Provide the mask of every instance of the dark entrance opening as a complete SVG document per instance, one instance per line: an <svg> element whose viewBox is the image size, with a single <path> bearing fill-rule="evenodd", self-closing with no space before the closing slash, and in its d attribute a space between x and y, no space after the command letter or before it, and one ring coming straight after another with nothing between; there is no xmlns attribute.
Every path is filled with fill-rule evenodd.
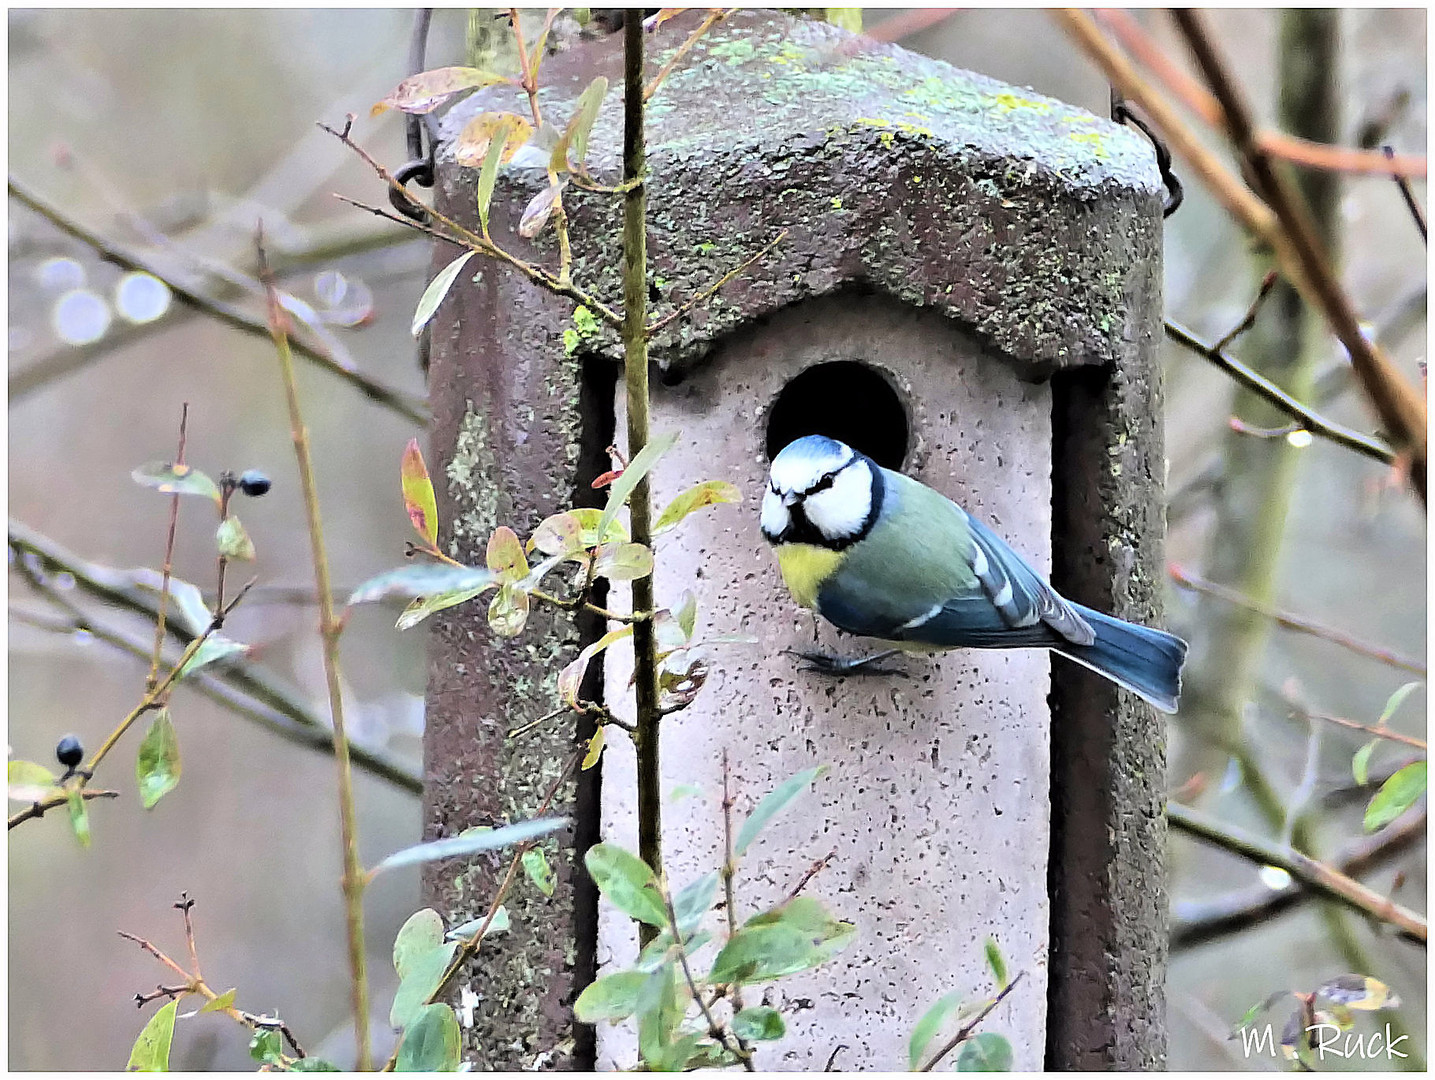
<svg viewBox="0 0 1435 1080"><path fill-rule="evenodd" d="M815 365L800 372L783 387L770 409L766 434L766 451L769 461L791 442L806 435L819 434L842 441L887 468L900 471L908 454L910 435L907 412L895 388L881 372L858 361L834 361Z"/></svg>

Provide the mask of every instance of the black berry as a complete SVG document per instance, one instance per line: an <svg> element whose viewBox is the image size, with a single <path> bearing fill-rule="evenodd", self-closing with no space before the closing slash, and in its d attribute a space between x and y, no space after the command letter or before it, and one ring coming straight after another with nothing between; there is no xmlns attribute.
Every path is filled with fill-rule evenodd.
<svg viewBox="0 0 1435 1080"><path fill-rule="evenodd" d="M60 740L56 748L56 755L60 763L67 768L72 769L79 765L83 759L84 753L83 747L77 736L67 735Z"/></svg>
<svg viewBox="0 0 1435 1080"><path fill-rule="evenodd" d="M238 489L245 495L251 497L258 497L267 493L271 486L271 480L260 471L251 469L242 473L238 479L237 484Z"/></svg>

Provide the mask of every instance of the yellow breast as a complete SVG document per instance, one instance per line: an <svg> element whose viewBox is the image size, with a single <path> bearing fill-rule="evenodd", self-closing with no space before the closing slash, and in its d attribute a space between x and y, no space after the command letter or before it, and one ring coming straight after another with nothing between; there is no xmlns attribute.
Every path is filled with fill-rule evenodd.
<svg viewBox="0 0 1435 1080"><path fill-rule="evenodd" d="M783 579L794 599L801 605L810 609L815 608L818 589L843 561L844 553L815 545L796 543L778 545L775 549Z"/></svg>

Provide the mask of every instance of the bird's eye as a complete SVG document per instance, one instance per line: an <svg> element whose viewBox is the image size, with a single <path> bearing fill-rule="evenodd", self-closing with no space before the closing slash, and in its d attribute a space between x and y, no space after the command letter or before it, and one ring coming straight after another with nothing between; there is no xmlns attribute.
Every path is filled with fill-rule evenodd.
<svg viewBox="0 0 1435 1080"><path fill-rule="evenodd" d="M815 484L808 488L804 494L809 496L818 492L826 490L832 487L835 480L836 472L830 472L823 475Z"/></svg>

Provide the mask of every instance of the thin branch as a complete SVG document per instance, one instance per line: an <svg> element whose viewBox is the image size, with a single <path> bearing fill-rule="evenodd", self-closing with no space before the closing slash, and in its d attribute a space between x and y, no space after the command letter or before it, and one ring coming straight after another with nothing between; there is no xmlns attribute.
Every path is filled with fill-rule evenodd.
<svg viewBox="0 0 1435 1080"><path fill-rule="evenodd" d="M733 797L731 792L728 750L725 746L722 753L723 791L722 805L724 836L724 860L721 871L725 900L725 910L729 941L737 931L738 924L734 890L734 882L737 865L735 856L732 823ZM731 986L734 1008L742 1011L741 983L735 981Z"/></svg>
<svg viewBox="0 0 1435 1080"><path fill-rule="evenodd" d="M1273 889L1263 884L1228 895L1200 901L1174 901L1168 944L1173 951L1187 949L1246 929L1269 920L1314 897L1314 891L1294 881L1284 888ZM1379 867L1419 844L1426 836L1427 812L1421 809L1412 811L1374 836L1363 839L1332 861L1332 865L1343 874L1355 878Z"/></svg>
<svg viewBox="0 0 1435 1080"><path fill-rule="evenodd" d="M642 99L645 103L652 97L674 68L707 32L739 9L733 8L712 13L691 33L643 90Z"/></svg>
<svg viewBox="0 0 1435 1080"><path fill-rule="evenodd" d="M1277 271L1271 270L1264 277L1252 302L1240 322L1212 346L1213 351L1222 352L1253 325L1261 307L1268 297L1279 277Z"/></svg>
<svg viewBox="0 0 1435 1080"><path fill-rule="evenodd" d="M813 863L788 893L785 902L789 902L796 898L813 878L826 867L836 856L838 852L835 847L827 854Z"/></svg>
<svg viewBox="0 0 1435 1080"><path fill-rule="evenodd" d="M708 1026L710 1036L725 1050L734 1054L747 1072L755 1072L751 1050L732 1032L733 1044L729 1045L729 1031L715 1019L709 1005L700 992L692 974L672 898L663 875L658 880L660 894L664 903L674 944L683 973L693 998L697 1003Z"/></svg>
<svg viewBox="0 0 1435 1080"><path fill-rule="evenodd" d="M1111 32L1123 47L1184 105L1209 126L1220 127L1221 108L1214 96L1177 66L1146 32L1130 12L1124 9L1097 9L1094 13L1101 25ZM1358 174L1383 175L1393 172L1400 176L1423 177L1429 171L1425 156L1402 156L1394 164L1382 158L1379 152L1320 143L1281 131L1262 130L1255 135L1259 144L1266 153L1305 167Z"/></svg>
<svg viewBox="0 0 1435 1080"><path fill-rule="evenodd" d="M1308 718L1326 722L1368 734L1374 737L1396 742L1424 751L1428 751L1428 743L1424 740L1395 731L1385 726L1371 726L1337 716L1302 711Z"/></svg>
<svg viewBox="0 0 1435 1080"><path fill-rule="evenodd" d="M57 801L51 800L36 802L24 810L17 812L8 818L8 828L12 828L26 820L42 817L47 811L63 804L65 800L61 799ZM112 790L94 789L86 787L81 792L82 799L89 800L100 798L117 798L120 793Z"/></svg>
<svg viewBox="0 0 1435 1080"><path fill-rule="evenodd" d="M1428 230L1425 215L1416 199L1408 177L1394 168L1392 164L1396 157L1392 148L1387 145L1382 148L1390 174L1395 181L1422 238L1428 244Z"/></svg>
<svg viewBox="0 0 1435 1080"><path fill-rule="evenodd" d="M1257 613L1271 620L1284 629L1313 636L1384 664L1423 676L1428 673L1425 663L1361 641L1348 634L1257 601L1236 590L1200 577L1175 564L1168 564L1168 575L1181 587L1205 594Z"/></svg>
<svg viewBox="0 0 1435 1080"><path fill-rule="evenodd" d="M1236 381L1300 422L1304 429L1363 455L1386 464L1393 464L1397 458L1393 449L1381 441L1319 415L1251 368L1200 340L1192 331L1168 318L1164 324L1166 336L1213 363Z"/></svg>
<svg viewBox="0 0 1435 1080"><path fill-rule="evenodd" d="M1006 986L1002 987L996 996L970 1021L929 1060L917 1072L930 1072L936 1064L962 1042L969 1038L979 1024L996 1008L1021 980L1026 972L1020 970Z"/></svg>
<svg viewBox="0 0 1435 1080"><path fill-rule="evenodd" d="M158 601L151 661L145 684L147 690L152 690L157 683L165 636L167 608L181 494L177 492L171 496L167 535L162 568L162 581ZM182 407L177 452L174 464L177 468L184 466L187 431L188 402L183 402Z"/></svg>
<svg viewBox="0 0 1435 1080"><path fill-rule="evenodd" d="M335 619L327 553L307 432L301 409L288 334L288 319L281 306L263 255L262 235L256 239L260 276L268 297L268 326L278 357L305 506L318 597L320 638L333 727L334 757L337 765L343 856L342 890L344 895L351 983L351 1001L359 1071L368 1071L372 1066L368 1031L369 1009L362 907L364 880L359 858L355 809L348 740L345 729L339 669L339 638L343 625Z"/></svg>
<svg viewBox="0 0 1435 1080"><path fill-rule="evenodd" d="M646 332L651 337L707 299L766 255L787 237L789 230L785 229L760 250L724 275L717 281L666 316L649 325Z"/></svg>
<svg viewBox="0 0 1435 1080"><path fill-rule="evenodd" d="M10 195L48 220L62 231L94 249L101 258L125 269L144 272L162 281L179 300L200 312L234 329L256 336L269 336L265 322L235 306L191 290L167 277L164 271L139 254L88 230L10 177L7 184ZM351 385L369 399L421 424L426 424L429 418L426 405L411 395L357 372L348 370L323 351L302 341L295 341L292 348L295 352Z"/></svg>
<svg viewBox="0 0 1435 1080"><path fill-rule="evenodd" d="M64 618L47 618L11 607L10 616L51 632L70 634L80 630L145 662L149 658L149 646L143 639L97 623L30 563L35 558L57 572L70 574L77 589L103 602L153 620L155 607L149 590L140 589L127 574L86 562L20 523L10 521L9 545L17 557L14 568L48 601L66 613ZM256 664L242 659L231 661L217 671L206 668L186 676L182 684L294 743L332 754L332 733L295 690L274 683ZM414 794L422 794L423 778L410 766L387 753L350 742L354 764ZM171 620L166 630L184 646L196 636Z"/></svg>
<svg viewBox="0 0 1435 1080"><path fill-rule="evenodd" d="M1189 9L1177 9L1172 14L1221 108L1230 139L1283 228L1304 277L1337 337L1344 345L1363 388L1397 449L1411 453L1410 482L1423 505L1425 498L1427 410L1422 397L1363 332L1358 317L1328 259L1303 200L1256 142L1252 116L1227 66L1218 53L1199 14Z"/></svg>
<svg viewBox="0 0 1435 1080"><path fill-rule="evenodd" d="M583 305L614 328L622 328L623 318L610 307L570 283L564 284L548 272L528 263L430 207L427 211L431 217L453 232L454 236L446 236L430 227L404 222L383 210L337 195L341 200L381 217L415 227L422 231L508 263L536 283L554 293L565 296ZM352 150L393 189L404 191L391 172L351 138L348 123L342 130L320 123L319 127L335 137Z"/></svg>
<svg viewBox="0 0 1435 1080"><path fill-rule="evenodd" d="M1237 827L1219 822L1201 812L1177 803L1168 803L1168 820L1173 827L1202 841L1259 864L1278 867L1313 889L1381 922L1392 925L1403 938L1425 946L1428 934L1426 919L1418 914L1384 897L1334 868L1287 846L1273 843Z"/></svg>

